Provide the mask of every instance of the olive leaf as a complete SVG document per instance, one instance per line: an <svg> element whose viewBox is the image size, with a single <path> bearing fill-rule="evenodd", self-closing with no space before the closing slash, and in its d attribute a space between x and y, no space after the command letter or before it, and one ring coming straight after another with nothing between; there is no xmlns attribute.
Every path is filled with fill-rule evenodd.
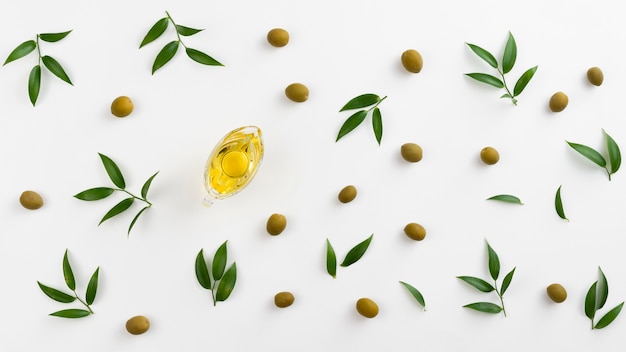
<svg viewBox="0 0 626 352"><path fill-rule="evenodd" d="M367 110L360 110L349 117L344 123L341 127L336 140L337 141L360 125L363 122L367 115Z"/></svg>
<svg viewBox="0 0 626 352"><path fill-rule="evenodd" d="M476 45L468 43L466 43L471 50L491 66L496 69L498 68L498 63L496 58L488 51Z"/></svg>
<svg viewBox="0 0 626 352"><path fill-rule="evenodd" d="M47 295L50 298L58 302L63 303L70 303L75 301L77 297L71 296L71 295L61 291L45 285L38 281L37 282L38 284L43 293Z"/></svg>
<svg viewBox="0 0 626 352"><path fill-rule="evenodd" d="M66 73L63 68L58 61L50 56L46 55L41 57L45 67L56 76L67 83L73 85L69 77Z"/></svg>
<svg viewBox="0 0 626 352"><path fill-rule="evenodd" d="M326 266L328 274L329 274L334 278L336 277L337 261L335 252L329 240L327 238L326 262Z"/></svg>
<svg viewBox="0 0 626 352"><path fill-rule="evenodd" d="M195 265L195 269L196 277L201 286L206 289L211 289L212 285L211 284L211 280L208 268L203 253L203 249L201 249L196 257Z"/></svg>
<svg viewBox="0 0 626 352"><path fill-rule="evenodd" d="M507 41L503 55L502 64L502 72L505 74L510 72L514 65L516 60L517 54L517 47L514 38L509 31Z"/></svg>
<svg viewBox="0 0 626 352"><path fill-rule="evenodd" d="M515 97L516 96L520 95L533 77L537 70L538 66L534 66L523 73L517 81L514 87L513 93ZM510 94L507 98L511 98Z"/></svg>
<svg viewBox="0 0 626 352"><path fill-rule="evenodd" d="M594 149L585 145L570 142L566 141L570 147L589 160L601 167L606 167L606 161L600 153Z"/></svg>
<svg viewBox="0 0 626 352"><path fill-rule="evenodd" d="M215 254L210 269L209 264L205 258L203 252L202 248L196 256L195 265L195 272L197 280L201 287L210 291L214 306L219 302L224 301L230 296L236 283L237 273L236 264L234 261L229 268L225 271L227 259L227 240L220 245Z"/></svg>
<svg viewBox="0 0 626 352"><path fill-rule="evenodd" d="M624 301L617 306L612 309L603 316L594 327L596 329L601 329L607 326L613 322L617 317L620 313L624 304Z"/></svg>
<svg viewBox="0 0 626 352"><path fill-rule="evenodd" d="M523 204L519 198L515 196L506 194L499 194L501 195L497 195L487 198L487 200L494 200L503 202L516 204L520 205L524 205Z"/></svg>
<svg viewBox="0 0 626 352"><path fill-rule="evenodd" d="M497 88L503 88L504 84L502 80L496 77L489 74L479 73L467 73L465 75L474 79L480 82L493 86ZM511 95L507 95L508 98Z"/></svg>
<svg viewBox="0 0 626 352"><path fill-rule="evenodd" d="M497 314L504 310L503 309L503 308L493 303L487 302L476 302L474 303L468 304L464 306L463 307L467 308L486 313L495 314Z"/></svg>
<svg viewBox="0 0 626 352"><path fill-rule="evenodd" d="M120 214L130 208L134 201L134 198L130 197L125 199L124 199L117 204L106 213L100 221L98 225L102 224L105 221L115 216Z"/></svg>
<svg viewBox="0 0 626 352"><path fill-rule="evenodd" d="M99 276L99 268L100 270L99 266L92 275L88 283L88 285L86 291L86 303L89 305L93 304L94 301L97 293L98 284Z"/></svg>
<svg viewBox="0 0 626 352"><path fill-rule="evenodd" d="M202 29L197 29L180 25L175 25L177 33L183 36L191 36L200 32L204 30Z"/></svg>
<svg viewBox="0 0 626 352"><path fill-rule="evenodd" d="M227 252L227 240L218 248L214 256L212 264L212 273L214 280L220 280L224 272L226 266Z"/></svg>
<svg viewBox="0 0 626 352"><path fill-rule="evenodd" d="M72 268L71 267L68 256L68 251L66 250L64 255L63 262L63 271L64 277L66 284L70 290L74 291L76 288L75 283L75 279Z"/></svg>
<svg viewBox="0 0 626 352"><path fill-rule="evenodd" d="M373 109L372 118L373 128L377 142L380 146L383 132L382 119L380 109L377 107Z"/></svg>
<svg viewBox="0 0 626 352"><path fill-rule="evenodd" d="M583 156L597 165L605 169L610 182L612 175L618 171L621 165L621 155L619 147L613 138L603 130L606 141L606 145L608 153L608 163L606 158L598 151L586 145L566 141L569 146Z"/></svg>
<svg viewBox="0 0 626 352"><path fill-rule="evenodd" d="M621 163L621 155L619 147L612 137L607 133L603 130L606 139L608 154L608 159L610 163L610 174L614 174L619 170Z"/></svg>
<svg viewBox="0 0 626 352"><path fill-rule="evenodd" d="M216 66L225 66L207 54L198 50L191 48L186 48L186 52L188 56L188 57L197 62L205 65Z"/></svg>
<svg viewBox="0 0 626 352"><path fill-rule="evenodd" d="M83 309L65 309L67 310L63 310L51 313L48 315L53 316L65 318L82 318L90 315L94 313L91 312Z"/></svg>
<svg viewBox="0 0 626 352"><path fill-rule="evenodd" d="M61 40L65 38L72 30L67 31L58 33L43 33L39 34L39 38L44 41L49 42L56 42Z"/></svg>
<svg viewBox="0 0 626 352"><path fill-rule="evenodd" d="M110 179L113 183L115 185L121 189L123 189L126 187L124 178L119 168L115 162L110 158L102 153L98 153L104 167Z"/></svg>
<svg viewBox="0 0 626 352"><path fill-rule="evenodd" d="M19 45L12 51L4 62L3 66L11 62L21 58L27 55L36 49L37 45L34 40L27 40Z"/></svg>
<svg viewBox="0 0 626 352"><path fill-rule="evenodd" d="M388 97L380 98L377 94L367 93L353 98L340 109L340 112L369 107L369 109L362 109L350 115L342 125L337 135L336 142L359 126L366 118L370 111L372 111L372 125L375 137L380 146L383 131L382 118L382 114L378 105Z"/></svg>
<svg viewBox="0 0 626 352"><path fill-rule="evenodd" d="M491 276L494 281L498 279L499 274L500 270L500 264L499 259L497 254L487 242L488 256L488 263L489 271Z"/></svg>
<svg viewBox="0 0 626 352"><path fill-rule="evenodd" d="M592 329L601 329L606 327L614 321L620 313L625 302L622 302L610 310L595 323L595 319L597 316L597 311L603 308L608 298L608 294L609 292L607 279L601 268L598 268L599 274L599 279L591 285L585 297L584 308L585 314L590 320Z"/></svg>
<svg viewBox="0 0 626 352"><path fill-rule="evenodd" d="M97 188L92 188L79 193L74 196L81 200L87 201L91 201L103 199L113 194L115 190L109 187L95 187Z"/></svg>
<svg viewBox="0 0 626 352"><path fill-rule="evenodd" d="M596 299L597 285L597 281L592 284L587 293L585 299L585 304L584 306L585 314L588 318L592 320L592 329L594 325L593 321L596 311Z"/></svg>
<svg viewBox="0 0 626 352"><path fill-rule="evenodd" d="M220 302L225 300L229 297L232 292L236 282L237 273L236 268L236 263L233 262L230 268L225 272L223 277L219 282L216 294L216 301Z"/></svg>
<svg viewBox="0 0 626 352"><path fill-rule="evenodd" d="M419 304L423 307L424 311L426 310L426 306L424 298L420 291L411 285L405 282L401 281L399 281L408 291Z"/></svg>
<svg viewBox="0 0 626 352"><path fill-rule="evenodd" d="M482 292L488 293L493 291L496 289L491 284L482 279L476 277L466 276L457 276L458 279L460 279L475 288Z"/></svg>
<svg viewBox="0 0 626 352"><path fill-rule="evenodd" d="M373 237L373 234L366 239L355 246L351 249L350 249L340 266L347 267L353 264L359 260L364 255L368 248Z"/></svg>
<svg viewBox="0 0 626 352"><path fill-rule="evenodd" d="M41 82L41 65L37 65L32 68L29 76L28 85L28 90L29 98L33 106L35 106L39 95Z"/></svg>
<svg viewBox="0 0 626 352"><path fill-rule="evenodd" d="M378 103L382 100L377 94L366 93L353 98L340 109L339 112L367 107L374 104Z"/></svg>
<svg viewBox="0 0 626 352"><path fill-rule="evenodd" d="M152 71L153 75L158 69L162 67L172 59L176 53L179 45L179 41L171 41L163 47L161 51L157 55L153 64Z"/></svg>
<svg viewBox="0 0 626 352"><path fill-rule="evenodd" d="M556 192L555 199L555 209L557 213L560 218L565 220L569 220L566 216L564 212L561 195L561 190L562 186L559 186Z"/></svg>
<svg viewBox="0 0 626 352"><path fill-rule="evenodd" d="M502 282L500 293L502 296L506 292L512 281L516 268L514 267L504 278Z"/></svg>
<svg viewBox="0 0 626 352"><path fill-rule="evenodd" d="M150 177L148 179L144 184L141 189L141 197L146 198L148 194L149 189L153 180L159 172L158 171Z"/></svg>
<svg viewBox="0 0 626 352"><path fill-rule="evenodd" d="M169 21L167 17L165 17L158 20L150 29L143 39L141 43L139 48L141 48L147 44L159 38L164 32L168 28Z"/></svg>

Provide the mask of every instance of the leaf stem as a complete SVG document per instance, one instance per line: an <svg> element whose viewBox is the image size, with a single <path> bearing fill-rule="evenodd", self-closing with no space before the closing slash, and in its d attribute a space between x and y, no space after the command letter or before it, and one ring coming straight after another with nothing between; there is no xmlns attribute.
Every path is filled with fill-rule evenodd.
<svg viewBox="0 0 626 352"><path fill-rule="evenodd" d="M213 286L211 289L211 296L213 300L214 305L215 307L217 302L216 299L216 287L217 283L214 279Z"/></svg>
<svg viewBox="0 0 626 352"><path fill-rule="evenodd" d="M607 168L609 167L605 167L606 173L607 171L609 181L611 181L611 173L609 169Z"/></svg>
<svg viewBox="0 0 626 352"><path fill-rule="evenodd" d="M186 49L187 49L186 45L184 44L176 27L177 26L176 24L171 16L168 11L165 11L168 18L174 27L178 40L179 43Z"/></svg>
<svg viewBox="0 0 626 352"><path fill-rule="evenodd" d="M87 308L90 313L90 314L94 314L93 310L90 307L90 306L79 297L75 290L73 290L73 292L77 300L81 303Z"/></svg>
<svg viewBox="0 0 626 352"><path fill-rule="evenodd" d="M502 311L505 317L507 316L505 307L503 299L503 296L498 289L496 280L494 280L494 287L496 292L499 297L501 303Z"/></svg>
<svg viewBox="0 0 626 352"><path fill-rule="evenodd" d="M376 104L366 111L368 112L368 113L374 109L383 101L388 97L386 96L385 96L379 100Z"/></svg>
<svg viewBox="0 0 626 352"><path fill-rule="evenodd" d="M36 37L36 46L38 54L38 65L41 65L42 56L41 54L39 38L40 40L40 34L37 34Z"/></svg>
<svg viewBox="0 0 626 352"><path fill-rule="evenodd" d="M121 191L129 195L133 198L144 202L150 207L152 206L152 203L146 199L144 198L138 197L124 189L121 189L117 188L116 191Z"/></svg>
<svg viewBox="0 0 626 352"><path fill-rule="evenodd" d="M517 101L514 97L514 96L509 89L507 85L504 73L498 68L497 69L499 74L501 75L505 90L510 97L514 105L517 105Z"/></svg>

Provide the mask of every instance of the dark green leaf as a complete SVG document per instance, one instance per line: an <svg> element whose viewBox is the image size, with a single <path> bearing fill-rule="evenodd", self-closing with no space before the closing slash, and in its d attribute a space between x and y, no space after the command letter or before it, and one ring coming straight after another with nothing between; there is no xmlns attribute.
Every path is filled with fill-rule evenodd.
<svg viewBox="0 0 626 352"><path fill-rule="evenodd" d="M72 30L67 31L59 33L45 33L39 34L39 38L44 41L49 42L56 42L61 40L67 36Z"/></svg>
<svg viewBox="0 0 626 352"><path fill-rule="evenodd" d="M96 187L98 188L93 188L86 190L74 195L75 198L86 201L93 201L103 199L109 196L114 193L114 189L107 187Z"/></svg>
<svg viewBox="0 0 626 352"><path fill-rule="evenodd" d="M38 281L37 282L40 288L44 293L45 294L52 299L58 302L65 303L70 303L75 301L76 299L77 298L68 294L53 288L44 285Z"/></svg>
<svg viewBox="0 0 626 352"><path fill-rule="evenodd" d="M377 103L381 100L379 96L375 94L368 93L356 97L352 99L345 105L341 108L340 112L348 110L358 109L359 108L363 108Z"/></svg>
<svg viewBox="0 0 626 352"><path fill-rule="evenodd" d="M344 123L341 127L336 140L337 141L347 134L353 130L363 122L367 115L367 110L360 110L349 117Z"/></svg>
<svg viewBox="0 0 626 352"><path fill-rule="evenodd" d="M334 279L336 276L336 267L337 269L336 255L334 250L331 244L327 238L326 264L327 271Z"/></svg>
<svg viewBox="0 0 626 352"><path fill-rule="evenodd" d="M480 82L493 86L497 88L502 88L504 87L504 83L498 78L494 76L488 74L480 73L469 73L465 75L469 77L470 77Z"/></svg>
<svg viewBox="0 0 626 352"><path fill-rule="evenodd" d="M129 235L131 231L139 217L143 214L143 212L149 208L150 208L150 206L146 206L140 210L135 216L131 222L129 226L127 234Z"/></svg>
<svg viewBox="0 0 626 352"><path fill-rule="evenodd" d="M358 261L365 253L368 248L373 237L373 234L366 239L355 246L349 251L341 264L342 267L346 267L351 265Z"/></svg>
<svg viewBox="0 0 626 352"><path fill-rule="evenodd" d="M422 294L414 287L406 282L400 281L400 282L411 294L415 299L424 309L426 308L424 299Z"/></svg>
<svg viewBox="0 0 626 352"><path fill-rule="evenodd" d="M486 242L488 251L488 265L491 277L495 280L498 278L500 270L500 264L499 259L497 254L489 244L490 243Z"/></svg>
<svg viewBox="0 0 626 352"><path fill-rule="evenodd" d="M41 77L41 69L40 65L35 65L32 69L29 76L28 87L28 91L30 100L33 106L35 106L40 91Z"/></svg>
<svg viewBox="0 0 626 352"><path fill-rule="evenodd" d="M86 291L86 303L89 305L93 304L94 301L96 296L98 286L99 274L99 266L92 275L89 281Z"/></svg>
<svg viewBox="0 0 626 352"><path fill-rule="evenodd" d="M584 309L585 307L585 313L588 318L592 320L594 319L596 310L596 293L597 281L592 284L592 285L589 289L586 295Z"/></svg>
<svg viewBox="0 0 626 352"><path fill-rule="evenodd" d="M596 164L601 167L606 167L606 161L600 153L593 149L585 145L575 143L567 142L570 147L582 155Z"/></svg>
<svg viewBox="0 0 626 352"><path fill-rule="evenodd" d="M63 310L55 312L50 314L50 316L53 316L65 318L82 318L90 315L91 314L89 311L81 309L65 309L67 310Z"/></svg>
<svg viewBox="0 0 626 352"><path fill-rule="evenodd" d="M98 152L104 167L109 177L115 186L123 190L126 186L124 178L119 168L115 162L107 156Z"/></svg>
<svg viewBox="0 0 626 352"><path fill-rule="evenodd" d="M624 304L624 301L617 306L612 309L603 316L597 323L594 328L596 329L600 329L604 328L613 322L617 317L620 313Z"/></svg>
<svg viewBox="0 0 626 352"><path fill-rule="evenodd" d="M27 55L33 51L36 47L36 42L33 40L29 40L22 43L15 48L9 55L5 61L3 65L5 65L13 61L21 58Z"/></svg>
<svg viewBox="0 0 626 352"><path fill-rule="evenodd" d="M46 68L56 76L67 83L71 85L73 85L69 77L61 66L58 61L51 57L46 55L42 57L42 60Z"/></svg>
<svg viewBox="0 0 626 352"><path fill-rule="evenodd" d="M507 290L510 285L511 282L516 268L513 268L504 278L502 284L500 292L500 293L503 297L504 294Z"/></svg>
<svg viewBox="0 0 626 352"><path fill-rule="evenodd" d="M486 293L494 291L495 289L491 284L482 279L474 277L468 276L457 276L457 278L467 283L482 292L486 292Z"/></svg>
<svg viewBox="0 0 626 352"><path fill-rule="evenodd" d="M488 302L475 302L477 303L472 303L464 306L465 308L469 308L478 311L486 313L495 314L499 313L503 310L502 309L501 307L495 304Z"/></svg>
<svg viewBox="0 0 626 352"><path fill-rule="evenodd" d="M132 204L134 200L134 198L130 197L123 200L117 204L107 212L101 220L98 225L99 225L105 221L121 213L128 209Z"/></svg>
<svg viewBox="0 0 626 352"><path fill-rule="evenodd" d="M214 281L220 280L223 276L226 265L227 257L227 241L225 241L217 250L214 256L212 264L212 273Z"/></svg>
<svg viewBox="0 0 626 352"><path fill-rule="evenodd" d="M603 308L608 298L608 291L609 291L607 279L601 269L602 268L598 268L599 272L599 280L597 281L596 294L596 307L595 305L596 310Z"/></svg>
<svg viewBox="0 0 626 352"><path fill-rule="evenodd" d="M179 41L171 41L163 47L161 51L158 53L156 58L153 64L152 71L152 75L160 68L170 61L176 53L179 45Z"/></svg>
<svg viewBox="0 0 626 352"><path fill-rule="evenodd" d="M224 66L224 65L205 53L195 49L190 48L186 48L186 52L188 56L188 57L197 62L205 65L214 66Z"/></svg>
<svg viewBox="0 0 626 352"><path fill-rule="evenodd" d="M515 196L506 194L502 194L500 195L496 195L486 199L489 200L493 200L516 204L523 205L523 204L519 198Z"/></svg>
<svg viewBox="0 0 626 352"><path fill-rule="evenodd" d="M155 40L163 34L163 33L166 29L169 23L168 19L166 17L157 21L151 28L146 35L142 41L140 45L140 48L149 43Z"/></svg>
<svg viewBox="0 0 626 352"><path fill-rule="evenodd" d="M184 26L180 25L176 25L176 30L178 33L179 34L183 36L191 36L198 33L199 32L204 30L202 29L197 29Z"/></svg>
<svg viewBox="0 0 626 352"><path fill-rule="evenodd" d="M143 185L141 191L141 195L145 200L147 197L147 195L152 182L155 177L159 172L157 172L149 178Z"/></svg>
<svg viewBox="0 0 626 352"><path fill-rule="evenodd" d="M610 135L603 130L603 132L606 138L607 147L608 151L610 166L610 173L613 174L619 170L621 163L621 155L620 150L617 144Z"/></svg>
<svg viewBox="0 0 626 352"><path fill-rule="evenodd" d="M216 301L225 301L231 294L236 282L237 273L236 268L236 263L233 263L230 267L224 274L222 278L219 282L216 294Z"/></svg>
<svg viewBox="0 0 626 352"><path fill-rule="evenodd" d="M515 63L517 54L517 50L516 43L512 34L509 31L508 37L503 56L502 65L504 75L505 74L511 71Z"/></svg>
<svg viewBox="0 0 626 352"><path fill-rule="evenodd" d="M558 215L561 219L568 220L564 212L561 196L561 187L563 186L559 186L556 193L555 198L555 208Z"/></svg>
<svg viewBox="0 0 626 352"><path fill-rule="evenodd" d="M476 45L468 43L466 43L474 53L475 53L492 67L497 69L498 68L498 64L496 59L491 53L484 49Z"/></svg>
<svg viewBox="0 0 626 352"><path fill-rule="evenodd" d="M200 285L204 288L208 290L212 289L211 285L211 281L208 269L208 266L206 262L203 254L203 250L201 249L196 258L195 265L195 269L196 277Z"/></svg>
<svg viewBox="0 0 626 352"><path fill-rule="evenodd" d="M523 73L515 84L513 93L515 97L516 96L520 95L530 81L533 77L538 67L539 66L534 66Z"/></svg>
<svg viewBox="0 0 626 352"><path fill-rule="evenodd" d="M377 106L373 111L372 120L373 128L377 142L380 145L382 137L383 131L382 118L380 110Z"/></svg>
<svg viewBox="0 0 626 352"><path fill-rule="evenodd" d="M69 261L67 248L66 250L63 259L63 273L66 284L70 290L74 291L76 287L75 282L75 278Z"/></svg>

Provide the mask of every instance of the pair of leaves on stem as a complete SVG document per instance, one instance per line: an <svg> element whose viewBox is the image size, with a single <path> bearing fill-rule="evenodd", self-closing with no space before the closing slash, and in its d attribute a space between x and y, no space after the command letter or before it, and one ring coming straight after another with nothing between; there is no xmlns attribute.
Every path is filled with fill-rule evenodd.
<svg viewBox="0 0 626 352"><path fill-rule="evenodd" d="M612 309L596 322L595 319L597 311L603 308L608 298L608 283L603 271L599 267L599 279L591 285L586 295L584 308L585 314L591 321L592 329L601 329L611 324L617 317L620 313L624 303L624 301Z"/></svg>
<svg viewBox="0 0 626 352"><path fill-rule="evenodd" d="M196 277L200 285L205 289L210 290L214 306L219 302L224 301L229 297L233 290L236 282L237 274L236 264L234 261L226 271L227 255L227 240L217 249L210 267L204 256L202 248L196 257L195 266Z"/></svg>
<svg viewBox="0 0 626 352"><path fill-rule="evenodd" d="M500 78L486 73L467 73L466 76L483 83L499 88L504 88L506 92L500 98L510 98L514 105L518 105L516 97L520 95L533 77L538 67L534 66L523 73L516 82L512 92L506 82L505 75L511 71L516 61L517 55L517 46L513 36L509 31L507 41L501 62L498 61L493 54L479 46L474 44L466 43L471 50L479 57L489 64L493 68L497 70Z"/></svg>
<svg viewBox="0 0 626 352"><path fill-rule="evenodd" d="M621 165L621 153L618 145L610 135L603 130L606 141L606 146L608 154L608 160L598 151L588 146L572 142L566 141L570 147L597 165L605 169L608 175L609 180L611 180L611 176L617 172Z"/></svg>
<svg viewBox="0 0 626 352"><path fill-rule="evenodd" d="M500 300L500 305L489 302L477 302L468 304L463 307L486 313L495 314L502 312L506 318L506 311L504 305L503 297L510 285L515 271L515 267L506 275L502 281L500 288L497 282L500 272L500 262L497 254L490 245L486 242L488 254L488 266L491 278L493 279L494 283L493 285L482 279L470 276L458 276L457 278L465 282L471 286L482 292L489 293L495 291Z"/></svg>
<svg viewBox="0 0 626 352"><path fill-rule="evenodd" d="M351 265L360 260L367 250L370 244L373 237L373 234L358 244L351 249L349 251L346 255L340 266L347 267ZM337 262L336 255L334 250L329 240L327 238L326 245L327 243L326 264L327 272L334 278L336 278Z"/></svg>
<svg viewBox="0 0 626 352"><path fill-rule="evenodd" d="M140 44L140 48L152 42L160 37L165 31L171 22L176 31L177 39L166 44L157 55L152 67L152 74L169 62L174 57L178 50L179 46L183 46L188 57L198 63L211 66L224 66L224 65L202 51L188 47L182 42L181 36L192 36L202 31L204 29L197 29L176 24L168 12L166 10L166 16L158 20L151 28L145 36Z"/></svg>
<svg viewBox="0 0 626 352"><path fill-rule="evenodd" d="M108 197L115 192L122 192L129 196L118 203L106 213L100 221L98 226L107 220L129 209L133 204L135 200L142 201L145 205L135 216L131 222L127 234L129 234L138 219L142 213L153 205L147 198L148 192L152 182L158 171L145 181L141 190L141 196L136 196L126 190L126 185L124 177L116 163L106 155L98 153L105 169L111 181L118 188L110 187L99 187L91 188L74 195L75 198L85 201L94 201L103 199Z"/></svg>
<svg viewBox="0 0 626 352"><path fill-rule="evenodd" d="M90 279L87 287L84 301L79 297L76 291L76 283L74 275L68 256L68 252L66 249L63 259L63 274L67 288L73 293L69 294L61 290L47 286L38 281L37 282L42 292L50 298L61 303L71 303L77 300L84 305L86 309L69 309L57 311L50 314L52 316L67 318L80 318L88 316L94 313L91 307L95 299L98 287L99 267L95 270Z"/></svg>
<svg viewBox="0 0 626 352"><path fill-rule="evenodd" d="M39 95L41 84L41 64L53 74L68 84L73 85L69 77L59 62L51 56L47 55L42 56L40 46L40 40L47 42L58 42L67 36L71 31L56 33L47 33L37 34L35 40L27 40L16 47L8 56L3 65L24 57L37 49L38 57L38 63L30 71L28 82L28 89L29 99L34 107Z"/></svg>
<svg viewBox="0 0 626 352"><path fill-rule="evenodd" d="M361 124L365 119L370 111L372 111L372 124L375 137L380 146L383 132L382 115L378 106L386 97L381 98L375 94L368 93L356 97L352 99L345 105L341 108L340 112L350 110L361 109L350 116L342 125L335 141L337 141L349 133ZM371 107L366 110L367 107Z"/></svg>

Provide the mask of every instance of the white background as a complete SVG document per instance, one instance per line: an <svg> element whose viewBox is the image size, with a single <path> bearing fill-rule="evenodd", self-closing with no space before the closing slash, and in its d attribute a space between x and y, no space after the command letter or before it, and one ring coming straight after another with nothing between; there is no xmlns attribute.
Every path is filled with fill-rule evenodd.
<svg viewBox="0 0 626 352"><path fill-rule="evenodd" d="M0 29L1 61L19 44L38 33L74 30L59 43L42 43L42 52L58 59L75 84L71 87L44 70L39 101L33 109L28 99L26 81L37 56L33 54L0 68L0 157L2 161L0 212L0 345L2 350L187 351L203 349L297 351L397 351L401 350L456 351L599 350L615 350L626 327L623 315L605 330L592 331L583 311L584 296L602 266L610 285L608 304L601 314L626 299L623 199L626 179L621 170L609 181L605 172L567 147L566 140L583 143L605 152L602 128L626 147L622 83L625 77L623 19L615 1L279 1L59 1L19 1L4 9ZM264 133L265 157L254 181L243 192L208 209L202 207L204 162L216 142L228 131L244 125L258 125ZM86 188L111 185L96 153L107 154L120 165L130 191L138 192L145 180L157 171L149 196L154 206L143 215L127 239L126 230L138 207L97 226L99 219L123 196L87 203L71 197ZM540 67L516 106L499 97L503 92L465 77L466 72L492 72L490 67L471 52L464 42L477 44L501 57L509 29L517 40L518 58L509 81L536 64ZM77 321L50 317L47 313L70 307L50 300L38 289L36 281L63 288L61 259L68 248L81 295L94 268L100 266L100 287L92 316ZM171 28L158 40L138 50L142 37L167 9L177 23L206 30L183 41L225 63L225 67L201 66L180 52L164 67L151 76L151 65L160 48L176 36ZM209 294L195 281L194 258L201 248L210 257L224 240L240 274L231 298L213 307ZM508 316L482 314L461 307L473 301L497 301L497 296L478 292L454 277L462 274L488 278L485 239L499 253L503 273L518 268L505 298ZM385 129L381 146L376 144L369 120L335 144L336 133L349 114L337 112L350 99L365 92L389 97L380 105ZM349 248L374 233L372 244L362 260L331 278L325 271L325 240L332 241L340 261ZM402 51L413 48L422 53L425 68L417 75L404 71L399 60ZM135 103L134 113L118 120L108 112L112 99L127 94ZM126 319L139 314L149 317L153 327L146 334L134 337L124 330ZM370 320L359 316L353 307L359 297L370 297L380 305L380 315ZM310 87L309 101L294 104L283 95L285 86L298 81ZM423 146L424 159L415 165L401 160L399 146L409 141ZM41 193L46 204L34 212L20 207L18 197L27 188ZM283 213L289 221L280 237L267 236L264 223L271 213ZM292 37L285 48L272 48L264 37L272 27L285 27ZM408 222L419 222L429 231L424 242L412 242L401 231ZM555 281L565 285L569 295L563 304L549 302L544 288ZM569 94L570 105L557 115L548 111L548 98L559 90ZM500 151L501 161L492 167L481 164L478 152L489 144ZM425 313L397 281L409 282L423 292L428 308ZM273 295L286 289L297 297L293 306L280 310L273 305ZM606 79L601 88L588 84L585 73L591 65L603 68ZM360 191L353 203L339 204L336 193L350 183ZM519 196L524 206L485 201L500 192ZM554 211L554 195L560 184L568 222L561 220Z"/></svg>

